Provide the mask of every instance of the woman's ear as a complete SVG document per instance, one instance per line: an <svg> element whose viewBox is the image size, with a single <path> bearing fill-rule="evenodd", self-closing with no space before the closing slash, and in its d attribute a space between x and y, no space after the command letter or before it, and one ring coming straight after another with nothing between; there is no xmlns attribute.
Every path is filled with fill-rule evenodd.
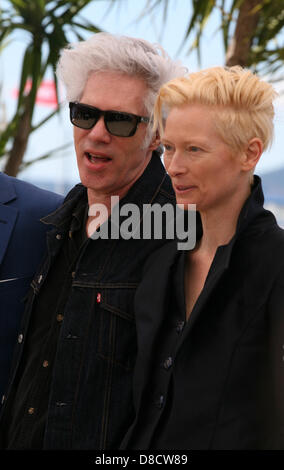
<svg viewBox="0 0 284 470"><path fill-rule="evenodd" d="M248 171L253 170L258 162L263 151L263 144L261 140L262 139L256 138L251 139L247 145L246 146L243 152L242 164L242 168L244 171Z"/></svg>
<svg viewBox="0 0 284 470"><path fill-rule="evenodd" d="M160 136L158 130L153 135L153 136L149 146L149 150L153 151L154 150L158 148L160 144L161 140L160 141Z"/></svg>

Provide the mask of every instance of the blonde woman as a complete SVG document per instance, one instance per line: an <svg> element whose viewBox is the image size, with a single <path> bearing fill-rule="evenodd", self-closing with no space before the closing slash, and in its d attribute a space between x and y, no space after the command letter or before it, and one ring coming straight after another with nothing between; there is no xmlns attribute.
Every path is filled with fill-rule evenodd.
<svg viewBox="0 0 284 470"><path fill-rule="evenodd" d="M225 68L218 67L201 71L170 82L161 88L155 107L155 121L160 131L163 145L165 166L171 178L178 205L195 204L198 212L197 243L192 251L178 251L176 242L169 243L152 255L145 265L142 283L138 289L135 302L138 340L138 357L135 370L134 391L136 419L124 442L124 447L142 449L283 449L284 394L284 232L278 226L272 213L263 208L264 201L260 178L254 175L255 167L264 150L271 144L273 132L273 101L276 95L272 87L250 72L239 67Z"/></svg>

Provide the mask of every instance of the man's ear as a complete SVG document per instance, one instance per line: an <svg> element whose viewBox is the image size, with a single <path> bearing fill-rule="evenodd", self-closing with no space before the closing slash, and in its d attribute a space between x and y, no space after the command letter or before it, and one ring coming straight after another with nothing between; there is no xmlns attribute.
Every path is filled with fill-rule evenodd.
<svg viewBox="0 0 284 470"><path fill-rule="evenodd" d="M161 141L160 140L160 136L158 130L157 130L155 134L153 136L148 149L152 151L153 151L159 147Z"/></svg>
<svg viewBox="0 0 284 470"><path fill-rule="evenodd" d="M244 171L248 171L253 170L258 162L263 151L263 144L261 140L262 139L256 138L251 139L244 149L242 159L242 168Z"/></svg>

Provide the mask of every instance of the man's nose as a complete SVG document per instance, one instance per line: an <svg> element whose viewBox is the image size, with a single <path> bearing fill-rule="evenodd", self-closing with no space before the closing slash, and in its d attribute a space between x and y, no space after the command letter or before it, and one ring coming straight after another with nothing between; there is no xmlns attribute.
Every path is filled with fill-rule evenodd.
<svg viewBox="0 0 284 470"><path fill-rule="evenodd" d="M89 134L89 135L93 140L102 142L109 143L111 139L111 135L110 134L105 127L104 118L102 115L100 118L94 126L90 129Z"/></svg>

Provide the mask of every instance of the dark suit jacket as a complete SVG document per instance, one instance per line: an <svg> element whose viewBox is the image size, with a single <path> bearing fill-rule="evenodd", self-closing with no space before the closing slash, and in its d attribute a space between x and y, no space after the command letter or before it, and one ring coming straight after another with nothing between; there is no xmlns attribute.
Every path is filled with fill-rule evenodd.
<svg viewBox="0 0 284 470"><path fill-rule="evenodd" d="M236 234L228 245L219 247L217 251L202 292L181 335L177 338L174 351L169 351L173 360L172 366L168 368L161 383L153 382L151 378L163 333L162 326L166 315L170 315L173 307L180 310L185 318L184 279L185 253L177 251L175 242L168 244L153 254L146 263L142 282L137 290L135 302L138 343L138 355L135 369L134 390L136 418L123 443L123 448L150 449L283 449L284 403L284 231L277 226L274 216L263 208L263 198L260 180L256 176L256 184L240 215ZM158 407L156 398L161 393L164 400Z"/></svg>
<svg viewBox="0 0 284 470"><path fill-rule="evenodd" d="M49 226L40 222L40 218L55 210L63 202L63 197L53 193L36 187L30 184L4 174L0 172L0 398L4 393L8 378L12 353L16 341L20 318L24 305L23 300L33 276L45 252L46 246L45 234Z"/></svg>

